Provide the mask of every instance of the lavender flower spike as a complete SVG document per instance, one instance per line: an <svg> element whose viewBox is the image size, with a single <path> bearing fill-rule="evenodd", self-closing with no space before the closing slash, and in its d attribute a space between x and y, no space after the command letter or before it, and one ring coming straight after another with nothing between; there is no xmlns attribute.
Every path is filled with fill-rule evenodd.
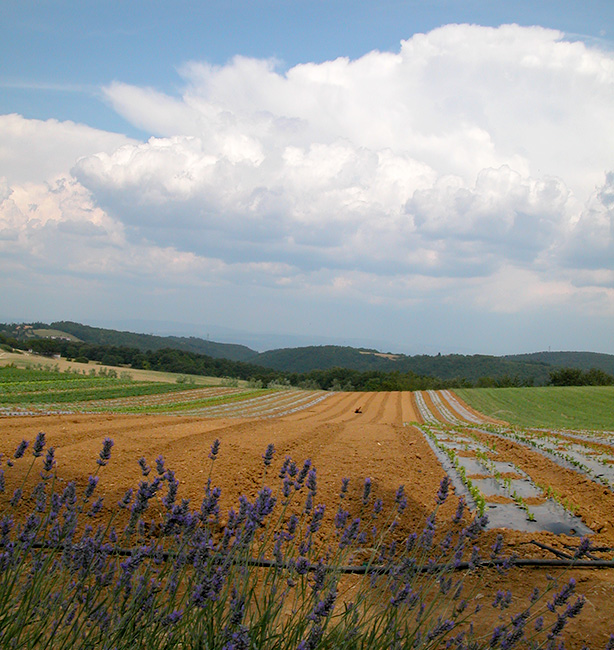
<svg viewBox="0 0 614 650"><path fill-rule="evenodd" d="M43 472L50 474L52 471L55 464L54 454L56 449L53 447L49 447L45 459L43 462Z"/></svg>
<svg viewBox="0 0 614 650"><path fill-rule="evenodd" d="M441 481L439 490L437 494L437 504L442 505L447 498L449 492L450 478L446 475Z"/></svg>
<svg viewBox="0 0 614 650"><path fill-rule="evenodd" d="M220 445L220 440L216 439L213 443L211 447L211 450L209 454L209 458L213 461L216 460L219 451Z"/></svg>
<svg viewBox="0 0 614 650"><path fill-rule="evenodd" d="M45 433L40 431L37 435L33 448L33 457L40 457L44 448L45 444Z"/></svg>
<svg viewBox="0 0 614 650"><path fill-rule="evenodd" d="M267 468L271 465L272 459L275 452L275 450L274 446L271 442L267 447L264 455L263 456L264 464Z"/></svg>
<svg viewBox="0 0 614 650"><path fill-rule="evenodd" d="M141 457L138 461L140 468L141 466L142 476L146 476L150 473L151 469L147 464L145 457Z"/></svg>
<svg viewBox="0 0 614 650"><path fill-rule="evenodd" d="M29 441L23 440L22 441L19 445L14 454L14 458L17 459L21 458L24 454L29 445Z"/></svg>
<svg viewBox="0 0 614 650"><path fill-rule="evenodd" d="M368 476L365 480L364 484L362 501L365 506L368 502L371 491L372 483L372 479Z"/></svg>
<svg viewBox="0 0 614 650"><path fill-rule="evenodd" d="M99 455L99 459L97 459L97 464L100 466L105 466L110 458L111 452L111 448L113 447L114 443L112 439L108 437L104 439L102 449Z"/></svg>

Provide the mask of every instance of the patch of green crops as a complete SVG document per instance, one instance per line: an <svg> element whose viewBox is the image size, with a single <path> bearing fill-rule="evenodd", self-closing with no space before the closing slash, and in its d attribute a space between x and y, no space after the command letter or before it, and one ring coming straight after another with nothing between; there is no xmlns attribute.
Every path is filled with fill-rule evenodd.
<svg viewBox="0 0 614 650"><path fill-rule="evenodd" d="M549 387L455 389L457 395L472 407L485 415L510 422L519 426L578 429L614 430L614 386Z"/></svg>

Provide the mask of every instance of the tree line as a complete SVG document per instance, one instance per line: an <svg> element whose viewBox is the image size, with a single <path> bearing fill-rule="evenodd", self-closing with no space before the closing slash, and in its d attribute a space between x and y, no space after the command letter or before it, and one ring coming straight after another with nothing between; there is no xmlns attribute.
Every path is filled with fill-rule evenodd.
<svg viewBox="0 0 614 650"><path fill-rule="evenodd" d="M531 386L534 381L530 378L508 375L497 377L484 376L472 381L464 377L445 379L427 375L420 375L411 371L358 370L349 368L335 368L298 373L271 369L247 362L211 357L203 354L171 348L144 351L135 347L98 344L46 338L19 340L0 333L0 344L7 348L29 350L46 356L59 355L71 360L84 362L93 361L106 365L204 376L227 377L251 381L262 385L277 384L312 389L359 391L395 391L434 390L450 388ZM558 386L587 385L614 385L614 376L597 369L586 371L573 368L561 368L550 371L549 384Z"/></svg>

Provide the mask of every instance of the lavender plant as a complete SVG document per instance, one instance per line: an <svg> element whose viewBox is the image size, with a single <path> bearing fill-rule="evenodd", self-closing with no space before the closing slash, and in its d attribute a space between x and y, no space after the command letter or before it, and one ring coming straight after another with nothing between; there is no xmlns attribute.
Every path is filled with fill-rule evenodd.
<svg viewBox="0 0 614 650"><path fill-rule="evenodd" d="M486 560L504 571L506 560L501 557L502 537L498 539L483 559L476 543L486 523L485 517L469 518L461 498L453 519L442 526L437 515L449 496L449 481L445 477L434 500L434 508L421 530L401 536L407 499L402 485L387 508L369 478L364 482L361 496L351 503L348 478L343 478L336 513L318 502L317 472L309 459L300 469L289 456L282 463L276 490L264 484L253 498L241 495L236 509L230 509L225 526L220 524L220 489L213 486L211 477L221 444L216 440L209 455L209 476L199 508L179 496L177 478L158 456L154 479L145 458L138 461L143 480L104 516L102 496L92 500L99 487L99 472L110 460L113 441L107 438L95 463L97 469L80 491L73 481L60 490L52 447L43 458L44 434L38 434L28 466L12 498L6 496L0 520L0 648L45 649L101 649L314 650L318 648L474 648L555 647L567 624L582 610L583 598L574 599L575 583L570 582L557 592L553 582L540 593L532 594L525 608L491 631L478 628L475 614L479 611L467 582ZM24 441L2 471L1 493L15 473L15 461L26 463L28 444ZM511 606L512 594L500 592L491 605L502 610ZM275 450L270 444L263 455L263 477L270 471ZM29 475L40 464L40 482L24 497ZM584 540L576 555L588 553L591 545Z"/></svg>

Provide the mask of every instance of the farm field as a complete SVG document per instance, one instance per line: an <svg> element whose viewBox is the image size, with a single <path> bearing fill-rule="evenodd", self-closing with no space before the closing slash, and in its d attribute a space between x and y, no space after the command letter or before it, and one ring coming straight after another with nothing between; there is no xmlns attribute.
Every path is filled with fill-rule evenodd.
<svg viewBox="0 0 614 650"><path fill-rule="evenodd" d="M614 430L614 386L546 386L537 388L485 388L459 389L455 392L469 404L482 413L520 426L539 427L560 427L570 429L589 429Z"/></svg>
<svg viewBox="0 0 614 650"><path fill-rule="evenodd" d="M65 482L75 479L81 487L86 486L104 437L115 440L110 463L101 470L99 492L104 498L101 520L112 513L128 487L135 487L142 478L137 460L143 456L151 466L160 454L179 480L179 496L199 505L210 470L209 452L214 441L220 439L220 450L211 479L221 490L221 513L236 505L242 494L253 500L263 483L263 451L271 443L276 451L266 482L275 487L283 459L289 454L300 466L309 457L317 471L317 503L327 504L327 513L319 537L323 541L331 531L342 478L350 477L347 501L353 511L359 513L365 478L371 481L373 494L382 498L387 507L393 506L399 485L405 485L408 504L398 529L399 539L423 528L435 504L435 496L446 471L452 480L453 496L440 508L440 521L449 521L456 510L460 493L475 510L482 507L492 522L479 541L487 555L497 533L504 532L505 550L524 558L555 558L555 553L569 554L587 531L594 547L614 548L614 494L608 472L614 465L614 444L611 437L601 431L564 431L506 425L501 414L491 411L497 419L482 414L451 391L407 393L325 393L321 391L261 390L198 387L187 390L169 390L147 395L114 396L99 400L96 408L110 412L91 413L37 414L33 409L28 417L0 417L2 453L10 455L23 438L32 440L40 430L46 432L48 444L56 448L58 480ZM614 630L614 569L572 569L578 591L588 598L584 610L567 635L566 648L580 648L586 640L593 647L603 647ZM499 588L517 594L514 612L522 608L534 585L543 586L553 569L513 568L506 576L484 570L477 597L485 602L483 623L509 622L510 611L495 610L489 605ZM29 393L44 392L49 388L41 385ZM611 551L595 556L610 560ZM34 401L22 406L31 410Z"/></svg>

